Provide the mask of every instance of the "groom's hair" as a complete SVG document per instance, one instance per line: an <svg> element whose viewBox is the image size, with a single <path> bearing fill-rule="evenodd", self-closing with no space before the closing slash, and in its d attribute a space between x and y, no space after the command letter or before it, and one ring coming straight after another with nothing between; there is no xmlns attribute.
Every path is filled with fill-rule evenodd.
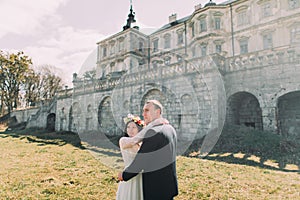
<svg viewBox="0 0 300 200"><path fill-rule="evenodd" d="M163 107L161 103L157 100L148 100L146 103L146 104L151 103L154 105L155 109L159 109L160 110L160 114L164 113L163 112Z"/></svg>

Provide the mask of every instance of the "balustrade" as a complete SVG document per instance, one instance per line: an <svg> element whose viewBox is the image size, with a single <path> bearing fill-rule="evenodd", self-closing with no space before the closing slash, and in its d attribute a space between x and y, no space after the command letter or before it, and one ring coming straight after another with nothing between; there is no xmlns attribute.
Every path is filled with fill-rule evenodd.
<svg viewBox="0 0 300 200"><path fill-rule="evenodd" d="M284 48L281 47L281 48L269 50L264 50L262 51L245 54L240 55L228 58L226 62L225 67L226 72L229 72L239 70L248 69L257 67L261 67L265 66L274 65L285 63L297 62L299 60L299 56L297 56L296 51L293 49L289 49L288 47Z"/></svg>

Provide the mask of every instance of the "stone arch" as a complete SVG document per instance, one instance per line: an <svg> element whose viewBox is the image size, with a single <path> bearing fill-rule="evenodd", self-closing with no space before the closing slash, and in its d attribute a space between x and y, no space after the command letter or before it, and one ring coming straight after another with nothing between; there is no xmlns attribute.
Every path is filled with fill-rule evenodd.
<svg viewBox="0 0 300 200"><path fill-rule="evenodd" d="M69 117L69 125L68 127L69 131L78 132L80 124L80 120L79 120L80 118L81 110L78 102L74 102L70 108Z"/></svg>
<svg viewBox="0 0 300 200"><path fill-rule="evenodd" d="M278 119L278 129L280 134L288 136L299 135L300 135L300 100L299 102L300 96L300 91L298 90L299 91L290 92L285 94L281 96L277 99Z"/></svg>
<svg viewBox="0 0 300 200"><path fill-rule="evenodd" d="M193 102L192 98L190 94L185 94L181 96L181 101L183 112L183 113L192 112L193 110L193 105L192 101Z"/></svg>
<svg viewBox="0 0 300 200"><path fill-rule="evenodd" d="M258 101L261 108L268 107L270 104L270 100L261 92L263 91L257 90L246 90L248 89L241 86L237 86L236 88L232 89L230 89L226 90L227 102L229 98L230 97L242 91L246 93L248 93L254 96ZM274 105L275 107L275 104Z"/></svg>
<svg viewBox="0 0 300 200"><path fill-rule="evenodd" d="M47 120L46 129L50 131L54 131L55 129L55 120L56 116L55 113L51 113L47 116Z"/></svg>
<svg viewBox="0 0 300 200"><path fill-rule="evenodd" d="M229 97L227 103L226 123L231 124L239 125L243 125L255 128L256 129L262 130L263 128L262 117L262 111L258 100L253 94L246 92L237 92Z"/></svg>
<svg viewBox="0 0 300 200"><path fill-rule="evenodd" d="M92 105L90 104L88 104L87 109L87 113L91 113L92 109Z"/></svg>
<svg viewBox="0 0 300 200"><path fill-rule="evenodd" d="M169 120L170 122L174 127L177 131L180 127L181 110L180 107L180 100L175 97L177 96L168 89L162 86L162 90L156 88L152 88L147 91L141 99L140 104L140 113L142 113L144 104L147 100L154 99L160 101L163 106L163 117Z"/></svg>
<svg viewBox="0 0 300 200"><path fill-rule="evenodd" d="M92 114L92 106L93 105L89 104L88 105L86 108L86 113L85 126L85 130L87 130L87 131L92 129L92 119L93 121Z"/></svg>
<svg viewBox="0 0 300 200"><path fill-rule="evenodd" d="M98 109L98 122L100 131L109 136L117 135L119 130L114 118L111 107L112 101L110 96L108 96L104 98L103 99L100 103Z"/></svg>

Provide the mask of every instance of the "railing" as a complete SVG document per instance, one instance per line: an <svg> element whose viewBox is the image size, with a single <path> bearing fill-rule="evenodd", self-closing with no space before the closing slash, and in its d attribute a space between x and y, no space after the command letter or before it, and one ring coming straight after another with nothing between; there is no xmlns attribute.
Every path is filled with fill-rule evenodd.
<svg viewBox="0 0 300 200"><path fill-rule="evenodd" d="M57 92L57 98L68 98L72 96L73 92L73 88L69 89L67 89L61 90Z"/></svg>
<svg viewBox="0 0 300 200"><path fill-rule="evenodd" d="M257 67L273 65L288 63L295 62L299 60L299 52L296 51L296 49L287 46L285 47L275 48L261 51L253 52L232 57L226 59L225 67L224 71L229 72Z"/></svg>
<svg viewBox="0 0 300 200"><path fill-rule="evenodd" d="M119 77L110 78L94 80L77 80L74 85L74 94L81 94L90 92L99 91L111 90L118 86L124 86L140 84L150 81L166 79L180 76L188 74L197 72L196 68L192 65L189 65L185 62L181 62L179 63L172 64L153 69L148 69L144 66L145 67L139 67L139 71L127 73Z"/></svg>
<svg viewBox="0 0 300 200"><path fill-rule="evenodd" d="M58 97L69 97L73 95L81 94L98 91L112 90L117 86L124 86L140 84L150 81L157 80L164 80L170 78L175 78L182 75L186 76L193 73L202 73L203 68L207 70L210 66L211 62L223 73L252 68L271 65L294 62L300 59L295 49L290 47L282 47L278 48L274 48L269 50L258 51L227 58L217 55L211 55L211 60L205 60L205 58L194 58L188 61L184 61L158 67L155 69L147 69L147 65L139 66L138 71L123 74L122 76L95 80L83 80L79 79L74 82L74 90L61 90Z"/></svg>

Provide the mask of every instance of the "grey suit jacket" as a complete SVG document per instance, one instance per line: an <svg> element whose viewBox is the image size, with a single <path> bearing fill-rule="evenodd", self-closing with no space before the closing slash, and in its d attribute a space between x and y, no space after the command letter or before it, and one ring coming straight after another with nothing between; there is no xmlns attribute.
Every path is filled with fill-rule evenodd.
<svg viewBox="0 0 300 200"><path fill-rule="evenodd" d="M162 200L166 199L170 199L178 194L178 187L176 171L176 154L177 138L175 129L169 124L166 124L154 127L146 132L142 145L137 155L131 165L126 168L123 173L123 179L126 181L137 175L138 173L142 172L143 176L143 186L144 200L154 200L158 199Z"/></svg>

